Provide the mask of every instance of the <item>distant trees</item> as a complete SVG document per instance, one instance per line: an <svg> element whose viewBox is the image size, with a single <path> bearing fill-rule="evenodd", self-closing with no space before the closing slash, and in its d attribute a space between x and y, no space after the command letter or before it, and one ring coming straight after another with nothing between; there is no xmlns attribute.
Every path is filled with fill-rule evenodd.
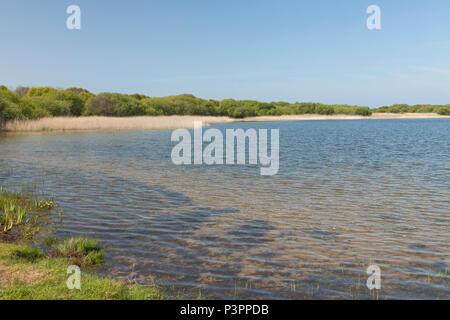
<svg viewBox="0 0 450 320"><path fill-rule="evenodd" d="M15 93L21 98L23 98L28 92L30 88L28 87L24 87L20 86L15 89Z"/></svg>
<svg viewBox="0 0 450 320"><path fill-rule="evenodd" d="M225 99L221 101L201 99L189 94L164 97L151 97L140 94L103 93L96 95L83 88L74 87L66 89L58 89L50 87L19 87L12 91L4 86L0 86L0 124L15 119L36 119L44 117L61 116L91 116L95 115L124 117L146 115L154 116L171 115L192 115L225 116L236 118L271 115L318 114L326 115L343 114L370 116L372 112L413 113L420 113L433 112L443 115L450 115L450 105L417 105L397 104L373 109L363 106L341 105L332 105L310 102L302 102L290 103L281 101L275 102L261 102L253 100L243 100Z"/></svg>
<svg viewBox="0 0 450 320"><path fill-rule="evenodd" d="M313 113L324 115L331 115L335 113L334 108L333 106L327 105L317 104L315 107L315 112Z"/></svg>
<svg viewBox="0 0 450 320"><path fill-rule="evenodd" d="M45 96L51 94L57 93L58 91L57 89L49 87L35 87L30 89L29 89L26 95L28 97L38 97Z"/></svg>
<svg viewBox="0 0 450 320"><path fill-rule="evenodd" d="M71 112L71 102L57 99L53 97L45 96L37 96L33 97L26 97L23 102L33 109L39 112L50 114L52 116L68 116L72 115Z"/></svg>
<svg viewBox="0 0 450 320"><path fill-rule="evenodd" d="M439 115L450 115L450 105L446 105L448 106L444 106L440 108L437 112Z"/></svg>
<svg viewBox="0 0 450 320"><path fill-rule="evenodd" d="M432 105L420 104L416 105L400 104L395 104L390 106L383 106L374 110L374 112L385 113L437 113L441 115L449 115L450 113L449 111L450 105Z"/></svg>
<svg viewBox="0 0 450 320"><path fill-rule="evenodd" d="M0 96L0 124L14 119L21 118L23 117L17 105L11 102Z"/></svg>
<svg viewBox="0 0 450 320"><path fill-rule="evenodd" d="M22 114L18 105L20 98L15 93L10 91L9 89L4 86L0 86L0 125L3 123L14 119L23 118L23 114Z"/></svg>
<svg viewBox="0 0 450 320"><path fill-rule="evenodd" d="M314 103L304 102L302 103L295 103L294 106L296 113L297 114L314 114L315 112L317 103Z"/></svg>
<svg viewBox="0 0 450 320"><path fill-rule="evenodd" d="M115 106L114 102L110 97L108 94L101 94L89 100L89 101L87 105L87 115L95 115L114 116L116 115L115 110Z"/></svg>

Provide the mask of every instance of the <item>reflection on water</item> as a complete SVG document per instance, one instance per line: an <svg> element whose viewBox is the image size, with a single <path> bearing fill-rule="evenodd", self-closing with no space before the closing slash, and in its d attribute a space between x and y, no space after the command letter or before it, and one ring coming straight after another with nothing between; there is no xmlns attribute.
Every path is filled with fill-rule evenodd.
<svg viewBox="0 0 450 320"><path fill-rule="evenodd" d="M65 220L56 235L62 237L81 234L97 238L106 246L108 263L100 272L145 283L154 281L165 288L170 295L205 296L215 298L371 298L365 285L368 264L378 264L382 271L382 288L378 298L449 298L450 206L450 121L446 119L427 120L375 120L214 124L218 129L231 128L280 128L280 173L272 177L261 177L257 166L174 166L170 160L171 148L170 131L60 134L10 135L0 137L0 184L16 189L52 195L64 210Z"/></svg>

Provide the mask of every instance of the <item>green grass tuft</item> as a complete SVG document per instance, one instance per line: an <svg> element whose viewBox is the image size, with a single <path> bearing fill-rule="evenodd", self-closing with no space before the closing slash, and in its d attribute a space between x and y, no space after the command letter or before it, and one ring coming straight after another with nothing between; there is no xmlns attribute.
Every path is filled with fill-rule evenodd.
<svg viewBox="0 0 450 320"><path fill-rule="evenodd" d="M35 262L40 259L44 256L42 251L38 249L30 247L23 247L25 248L20 248L13 251L12 253L12 257L20 261Z"/></svg>
<svg viewBox="0 0 450 320"><path fill-rule="evenodd" d="M56 246L56 251L58 256L66 257L70 259L73 263L82 266L98 266L104 264L104 252L99 245L98 239L96 240L78 237L79 238L74 238L66 239L60 244Z"/></svg>

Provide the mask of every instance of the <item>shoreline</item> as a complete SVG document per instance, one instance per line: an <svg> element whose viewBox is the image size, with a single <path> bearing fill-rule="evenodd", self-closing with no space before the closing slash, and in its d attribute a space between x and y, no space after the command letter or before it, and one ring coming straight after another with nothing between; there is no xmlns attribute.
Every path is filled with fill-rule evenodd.
<svg viewBox="0 0 450 320"><path fill-rule="evenodd" d="M189 129L194 128L194 121L203 121L206 126L215 123L242 122L265 122L288 121L340 120L383 119L450 119L450 116L439 115L434 113L375 113L370 116L364 116L343 114L329 115L308 114L296 115L266 116L262 116L239 119L224 117L202 116L148 116L126 117L121 118L117 117L105 117L101 116L85 117L62 117L44 118L36 120L17 120L6 123L2 131L7 133L48 132L75 132L110 131L154 130Z"/></svg>
<svg viewBox="0 0 450 320"><path fill-rule="evenodd" d="M279 121L302 121L325 120L354 120L377 119L433 119L450 118L450 116L446 116L433 113L374 113L370 116L350 115L346 114L324 115L314 114L292 115L270 116L249 117L249 118L240 119L241 122L261 122L268 121L266 122Z"/></svg>
<svg viewBox="0 0 450 320"><path fill-rule="evenodd" d="M164 296L158 287L151 285L143 285L132 283L128 281L110 277L104 277L97 274L94 269L81 269L81 290L72 290L68 288L67 282L71 273L67 273L72 263L66 258L47 256L41 251L25 243L10 243L0 242L0 300L126 300L163 300Z"/></svg>

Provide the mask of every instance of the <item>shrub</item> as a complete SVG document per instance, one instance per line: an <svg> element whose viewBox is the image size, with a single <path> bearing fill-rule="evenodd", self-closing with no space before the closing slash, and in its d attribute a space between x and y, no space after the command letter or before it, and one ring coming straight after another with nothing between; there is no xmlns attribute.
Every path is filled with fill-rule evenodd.
<svg viewBox="0 0 450 320"><path fill-rule="evenodd" d="M371 112L370 108L366 107L356 107L355 114L365 116L371 116L372 114L372 110Z"/></svg>
<svg viewBox="0 0 450 320"><path fill-rule="evenodd" d="M0 86L0 97L11 103L15 104L19 103L20 99L20 97L15 93L11 91L7 88L4 86Z"/></svg>
<svg viewBox="0 0 450 320"><path fill-rule="evenodd" d="M0 125L5 122L15 119L19 119L24 117L18 105L15 104L4 99L4 98L0 97Z"/></svg>
<svg viewBox="0 0 450 320"><path fill-rule="evenodd" d="M171 115L175 114L175 108L174 104L170 99L166 98L146 98L140 101L140 102L143 106L146 112L146 114L151 115Z"/></svg>
<svg viewBox="0 0 450 320"><path fill-rule="evenodd" d="M145 115L146 111L144 106L137 99L127 95L115 94L111 94L110 97L114 104L115 114L120 117L135 116Z"/></svg>
<svg viewBox="0 0 450 320"><path fill-rule="evenodd" d="M448 106L440 108L437 112L439 115L450 115L450 106Z"/></svg>
<svg viewBox="0 0 450 320"><path fill-rule="evenodd" d="M48 96L36 96L34 97L28 97L23 99L23 101L32 105L34 110L36 110L35 114L35 118L37 118L41 115L49 114L53 116L70 116L70 103L66 101L60 101ZM43 112L44 109L47 112Z"/></svg>
<svg viewBox="0 0 450 320"><path fill-rule="evenodd" d="M48 110L44 109L41 105L34 103L28 99L27 100L26 98L21 100L19 104L19 108L24 117L24 118L31 119L37 119L47 117L51 117L52 115Z"/></svg>
<svg viewBox="0 0 450 320"><path fill-rule="evenodd" d="M316 109L316 103L304 102L302 103L295 103L293 106L296 113L297 114L314 114Z"/></svg>
<svg viewBox="0 0 450 320"><path fill-rule="evenodd" d="M330 115L334 114L334 108L332 106L319 104L315 106L315 113L317 114L326 115Z"/></svg>
<svg viewBox="0 0 450 320"><path fill-rule="evenodd" d="M109 94L100 94L89 101L87 105L87 110L89 115L98 115L111 116L115 116L117 115L115 109L115 103L111 98Z"/></svg>
<svg viewBox="0 0 450 320"><path fill-rule="evenodd" d="M56 93L54 93L48 96L57 100L62 101L68 104L69 106L69 111L70 115L75 116L81 116L84 110L85 106L85 104L83 100L74 92L69 90L64 90L66 91L59 91Z"/></svg>
<svg viewBox="0 0 450 320"><path fill-rule="evenodd" d="M277 107L273 104L269 103L257 103L257 110L258 115L266 115L272 110L276 108Z"/></svg>
<svg viewBox="0 0 450 320"><path fill-rule="evenodd" d="M29 89L26 95L28 97L39 97L46 96L50 94L54 94L58 92L58 90L54 88L50 87L36 87Z"/></svg>

